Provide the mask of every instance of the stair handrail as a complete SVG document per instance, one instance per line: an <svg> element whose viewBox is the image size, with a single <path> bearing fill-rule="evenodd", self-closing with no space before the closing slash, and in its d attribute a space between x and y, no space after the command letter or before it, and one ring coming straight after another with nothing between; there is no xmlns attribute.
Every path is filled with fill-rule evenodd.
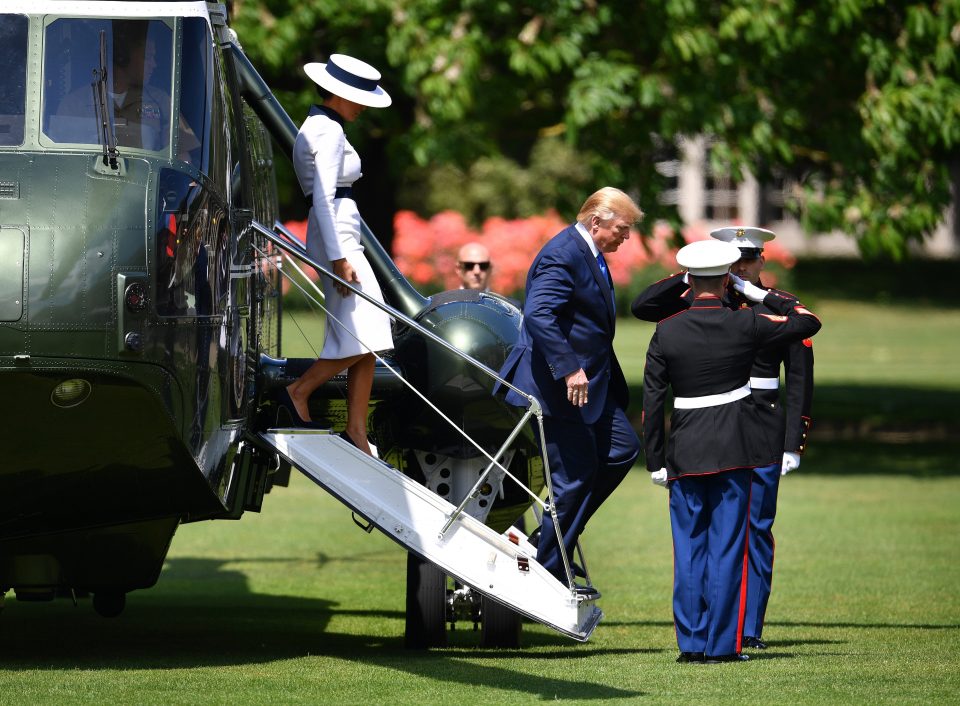
<svg viewBox="0 0 960 706"><path fill-rule="evenodd" d="M575 586L573 573L556 517L555 499L547 454L542 454L548 502L544 501L498 461L532 415L536 417L541 449L546 449L546 444L542 407L537 399L503 378L489 367L435 334L404 313L364 292L341 278L309 256L300 241L280 221L275 221L273 231L254 219L249 226L288 255L293 256L389 315L417 331L453 354L520 395L527 400L528 406L522 417L495 455L491 455L452 420L440 410L375 351L371 351L384 366L457 431L490 462L478 478L473 487L450 516L437 537L442 540L448 530L465 509L469 501L476 496L495 466L516 483L553 518L553 524L569 588L573 591ZM307 296L311 296L302 287L281 270L281 274L286 277ZM254 246L261 255L267 255Z"/></svg>

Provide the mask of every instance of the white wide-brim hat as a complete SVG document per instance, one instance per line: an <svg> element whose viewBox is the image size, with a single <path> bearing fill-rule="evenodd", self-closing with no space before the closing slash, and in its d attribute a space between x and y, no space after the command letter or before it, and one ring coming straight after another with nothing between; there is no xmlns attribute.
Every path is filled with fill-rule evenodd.
<svg viewBox="0 0 960 706"><path fill-rule="evenodd" d="M690 275L707 277L726 274L733 263L740 259L741 255L740 250L730 243L718 240L704 240L691 243L681 248L677 253L676 259L679 265L688 270Z"/></svg>
<svg viewBox="0 0 960 706"><path fill-rule="evenodd" d="M382 75L374 67L358 59L343 54L332 54L326 63L312 62L304 65L304 71L310 79L330 93L364 106L378 108L391 106L392 98L377 84Z"/></svg>

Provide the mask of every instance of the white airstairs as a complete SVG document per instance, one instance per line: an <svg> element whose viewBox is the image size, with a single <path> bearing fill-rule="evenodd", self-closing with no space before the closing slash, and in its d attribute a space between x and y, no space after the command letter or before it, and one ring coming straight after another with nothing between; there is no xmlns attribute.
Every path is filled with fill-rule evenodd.
<svg viewBox="0 0 960 706"><path fill-rule="evenodd" d="M576 593L545 570L535 559L535 549L513 528L502 536L422 485L384 463L364 453L328 430L288 429L271 429L261 434L262 440L293 466L399 544L433 564L455 580L527 617L546 625L578 641L587 641L603 615L593 601Z"/></svg>
<svg viewBox="0 0 960 706"><path fill-rule="evenodd" d="M250 227L285 254L291 267L308 280L294 260L299 260L422 335L528 400L527 410L498 451L491 455L374 351L370 351L416 395L471 444L489 464L457 506L382 461L367 455L331 431L299 428L272 428L260 434L261 440L298 470L391 538L471 591L579 641L587 641L604 614L593 602L600 595L576 591L571 563L558 532L548 458L543 458L547 498L543 500L507 470L513 442L529 420L535 420L542 447L545 443L540 402L414 320L358 289L308 257L302 245L279 222L271 229L253 220ZM470 513L476 508L469 507L483 483L498 484L506 478L521 485L537 509L552 514L567 583L558 580L535 560L536 550L515 527L500 535ZM323 308L296 280L289 279L311 301ZM268 253L258 250L263 262L275 262ZM322 294L314 284L315 293L322 299Z"/></svg>

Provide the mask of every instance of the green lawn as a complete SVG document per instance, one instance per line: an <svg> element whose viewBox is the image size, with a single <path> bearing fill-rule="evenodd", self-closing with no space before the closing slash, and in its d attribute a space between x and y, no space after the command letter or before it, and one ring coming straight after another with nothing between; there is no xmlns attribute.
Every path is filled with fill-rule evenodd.
<svg viewBox="0 0 960 706"><path fill-rule="evenodd" d="M960 701L960 556L955 539L960 531L960 477L807 476L800 470L785 480L777 529L777 577L765 635L773 646L749 664L709 667L674 664L676 649L670 610L671 554L665 493L638 471L632 472L585 535L584 543L606 616L588 644L577 644L538 625L525 625L523 650L481 651L469 626L454 634L452 648L421 653L402 649L405 557L397 545L378 533L367 535L354 526L344 508L300 477L268 496L263 513L237 522L203 523L181 527L158 586L130 595L126 612L114 621L97 618L86 601L34 604L9 601L2 619L0 694L4 703L183 703L348 703L352 704L489 703L511 704L563 700L585 703L761 703L772 694L783 703L955 703Z"/></svg>
<svg viewBox="0 0 960 706"><path fill-rule="evenodd" d="M814 339L817 385L890 386L960 393L960 308L949 309L885 306L861 302L825 300L818 302L815 312L823 321L823 328ZM646 347L656 326L628 317L618 319L615 347L628 379L638 385L641 380ZM285 354L295 357L312 355L322 342L322 321L302 307L286 318L283 325Z"/></svg>
<svg viewBox="0 0 960 706"><path fill-rule="evenodd" d="M845 439L857 435L856 431L888 431L907 430L923 441L960 438L960 310L956 309L881 306L860 302L821 300L814 309L824 326L813 340L815 360L815 388L813 414L814 436L825 426L831 434L840 433ZM639 420L642 373L646 348L655 326L631 319L620 319L614 344L632 389L632 416Z"/></svg>
<svg viewBox="0 0 960 706"><path fill-rule="evenodd" d="M351 521L348 511L299 475L267 496L262 514L248 513L240 522L206 522L180 527L157 587L129 594L127 611L114 621L96 617L87 600L34 604L8 600L0 622L0 704L96 704L293 703L380 704L509 704L549 702L670 704L765 703L960 703L960 446L954 437L917 440L916 430L941 423L955 429L960 388L960 311L906 310L824 301L816 307L825 325L815 344L818 386L815 419L825 418L824 438L814 437L801 469L784 479L777 527L777 571L765 635L772 647L748 664L708 666L677 665L670 604L672 556L665 493L636 468L591 524L583 543L606 617L587 644L577 644L539 625L525 625L523 650L480 650L470 625L461 625L447 649L416 653L402 649L405 553L384 535L363 533ZM618 349L633 384L638 386L650 326L623 320L618 331ZM882 407L868 436L837 433L845 415L867 414ZM879 434L885 425L907 419L905 436Z"/></svg>
<svg viewBox="0 0 960 706"><path fill-rule="evenodd" d="M871 385L887 385L960 391L960 310L928 308L881 306L860 302L825 300L817 303L815 311L824 326L813 339L816 362L816 384ZM645 350L656 325L622 317L617 323L616 349L628 377L641 378Z"/></svg>

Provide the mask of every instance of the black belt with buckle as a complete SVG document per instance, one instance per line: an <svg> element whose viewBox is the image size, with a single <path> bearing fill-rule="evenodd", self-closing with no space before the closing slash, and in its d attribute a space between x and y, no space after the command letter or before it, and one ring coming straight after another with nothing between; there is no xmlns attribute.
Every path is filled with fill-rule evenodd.
<svg viewBox="0 0 960 706"><path fill-rule="evenodd" d="M347 186L343 187L337 187L334 194L334 199L353 198L352 186ZM313 199L312 195L304 195L304 201L307 207L309 208L313 206Z"/></svg>

